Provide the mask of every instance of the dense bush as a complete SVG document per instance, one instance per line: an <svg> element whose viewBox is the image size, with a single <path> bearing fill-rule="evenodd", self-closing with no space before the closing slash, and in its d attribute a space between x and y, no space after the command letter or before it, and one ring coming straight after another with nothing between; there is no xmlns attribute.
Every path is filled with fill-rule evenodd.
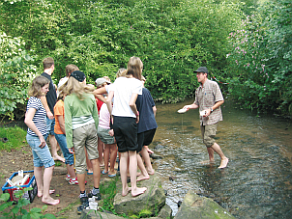
<svg viewBox="0 0 292 219"><path fill-rule="evenodd" d="M292 114L292 93L291 89L292 83L292 55L292 48L291 44L292 38L292 7L291 3L284 0L278 1L270 1L261 5L257 11L256 16L249 16L243 21L241 29L230 33L230 38L233 44L233 51L227 55L229 62L229 71L233 73L228 75L230 84L229 89L231 96L246 108L256 108L260 111L274 111L278 110L285 114Z"/></svg>

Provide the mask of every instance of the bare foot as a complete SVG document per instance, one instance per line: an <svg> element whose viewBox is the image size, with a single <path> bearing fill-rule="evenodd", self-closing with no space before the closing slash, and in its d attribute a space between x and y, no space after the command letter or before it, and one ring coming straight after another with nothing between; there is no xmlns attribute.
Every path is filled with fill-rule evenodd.
<svg viewBox="0 0 292 219"><path fill-rule="evenodd" d="M155 172L153 168L146 168L147 171L149 175L154 175Z"/></svg>
<svg viewBox="0 0 292 219"><path fill-rule="evenodd" d="M143 188L136 188L136 189L131 191L132 198L133 197L135 197L140 195L144 193L147 189L146 187L141 187Z"/></svg>
<svg viewBox="0 0 292 219"><path fill-rule="evenodd" d="M124 192L124 190L123 189L122 194L123 197L127 196L127 194L131 191L131 187L127 187Z"/></svg>
<svg viewBox="0 0 292 219"><path fill-rule="evenodd" d="M221 163L219 167L217 168L222 169L226 167L227 167L227 165L229 161L229 160L226 156L225 158L221 160Z"/></svg>
<svg viewBox="0 0 292 219"><path fill-rule="evenodd" d="M43 191L39 190L37 195L39 198L43 196ZM54 188L53 190L49 190L49 194L54 194L55 192Z"/></svg>
<svg viewBox="0 0 292 219"><path fill-rule="evenodd" d="M148 174L146 175L141 175L136 179L137 183L138 181L147 180L150 178Z"/></svg>
<svg viewBox="0 0 292 219"><path fill-rule="evenodd" d="M54 161L58 160L62 162L65 162L65 158L62 157L58 155L54 155L56 156L53 156Z"/></svg>
<svg viewBox="0 0 292 219"><path fill-rule="evenodd" d="M58 199L56 200L50 197L46 198L47 199L42 198L42 202L45 204L52 205L58 205L60 203L60 199Z"/></svg>

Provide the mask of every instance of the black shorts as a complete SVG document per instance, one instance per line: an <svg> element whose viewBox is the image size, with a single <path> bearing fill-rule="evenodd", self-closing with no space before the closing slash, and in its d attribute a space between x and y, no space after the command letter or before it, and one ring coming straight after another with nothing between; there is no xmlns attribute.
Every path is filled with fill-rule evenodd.
<svg viewBox="0 0 292 219"><path fill-rule="evenodd" d="M136 119L131 117L120 117L114 116L114 121L113 126L114 134L118 147L118 152L136 151L138 150L137 137L137 126Z"/></svg>
<svg viewBox="0 0 292 219"><path fill-rule="evenodd" d="M138 151L136 152L140 152L141 151L143 146L145 145L147 146L151 144L153 140L154 136L156 132L156 128L154 129L148 130L144 132L140 133L137 134Z"/></svg>

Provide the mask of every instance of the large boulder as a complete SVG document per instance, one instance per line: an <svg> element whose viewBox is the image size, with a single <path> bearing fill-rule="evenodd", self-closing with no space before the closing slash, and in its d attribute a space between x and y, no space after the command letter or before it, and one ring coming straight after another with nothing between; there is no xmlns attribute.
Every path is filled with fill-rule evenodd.
<svg viewBox="0 0 292 219"><path fill-rule="evenodd" d="M194 219L192 218L201 219L227 219L234 218L227 210L221 207L221 206L211 199L205 197L201 197L193 192L194 191L189 191L185 197L181 206L174 219Z"/></svg>
<svg viewBox="0 0 292 219"><path fill-rule="evenodd" d="M116 213L120 214L124 213L129 216L134 215L138 215L143 210L148 210L153 215L159 212L161 208L165 205L166 196L162 187L160 177L155 174L151 175L149 180L144 180L140 182L136 182L138 187L148 187L145 193L136 197L132 197L130 192L126 197L122 197L121 192L122 185L120 180L118 180L116 188L117 188L117 193L114 199L114 203L113 203ZM130 188L130 182L129 185Z"/></svg>

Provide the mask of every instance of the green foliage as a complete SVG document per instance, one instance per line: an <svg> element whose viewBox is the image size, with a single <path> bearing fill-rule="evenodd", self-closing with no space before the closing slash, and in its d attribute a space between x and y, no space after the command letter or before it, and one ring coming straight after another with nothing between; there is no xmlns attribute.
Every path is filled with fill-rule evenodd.
<svg viewBox="0 0 292 219"><path fill-rule="evenodd" d="M26 143L25 137L26 137L27 132L23 129L17 126L13 127L9 127L9 128L4 127L0 127L0 151L2 150L11 151L11 149L18 149ZM4 143L1 139L6 138L9 140L8 141Z"/></svg>
<svg viewBox="0 0 292 219"><path fill-rule="evenodd" d="M17 199L18 198L19 198L16 204L12 204L14 203L12 201L8 201L10 197L10 193L5 193L1 194L0 199L0 219L11 219L16 218L28 219L30 218L35 219L44 218L49 219L53 219L57 218L54 215L50 214L43 214L47 207L46 205L42 207L42 209L38 208L34 208L26 210L24 207L30 204L29 200L22 198L25 192L34 189L30 187L18 191L14 193Z"/></svg>
<svg viewBox="0 0 292 219"><path fill-rule="evenodd" d="M151 217L152 213L150 210L144 209L140 211L139 214L139 218L144 218Z"/></svg>
<svg viewBox="0 0 292 219"><path fill-rule="evenodd" d="M212 71L219 75L227 63L224 55L230 50L227 37L229 32L235 29L243 15L240 10L239 4L234 4L231 0L221 1L206 0L202 1L174 0L141 0L137 1L129 0L125 1L115 0L94 1L46 0L41 1L29 0L20 0L16 1L2 1L0 9L0 28L11 37L20 37L25 43L20 48L35 59L26 60L38 67L36 72L41 73L43 69L41 63L44 57L52 56L55 61L55 70L53 76L55 81L64 76L66 64L76 64L87 76L87 81L92 84L96 78L107 75L114 81L115 74L120 67L126 67L128 61L131 56L137 56L141 58L144 64L143 74L147 79L146 85L155 99L165 102L176 102L182 100L186 97L192 95L198 84L193 70L204 64ZM8 115L13 119L13 111L17 105L17 101L25 102L25 89L23 94L16 97L8 104L9 108L2 108L2 114ZM13 56L22 58L26 55L15 54ZM19 83L13 81L13 85L18 89ZM24 67L19 67L18 72L23 72ZM33 76L35 72L26 70ZM18 71L14 70L14 75Z"/></svg>
<svg viewBox="0 0 292 219"><path fill-rule="evenodd" d="M107 184L101 184L100 187L100 191L101 193L103 198L101 204L100 202L102 208L108 211L115 212L113 204L113 201L116 194L116 184L117 178L114 179L116 180L110 180L112 181L105 183Z"/></svg>
<svg viewBox="0 0 292 219"><path fill-rule="evenodd" d="M8 36L0 30L0 117L6 116L13 120L14 116L14 110L18 107L25 104L27 93L26 89L29 84L35 75L36 67L30 64L33 60L31 56L29 56L27 52L24 48L25 45L23 40L20 38L13 38Z"/></svg>
<svg viewBox="0 0 292 219"><path fill-rule="evenodd" d="M230 38L234 49L227 55L230 62L229 67L228 80L230 84L229 91L232 97L240 102L244 107L252 109L257 107L258 111L280 110L285 114L291 114L292 102L291 90L292 82L291 70L292 70L291 58L292 50L291 42L292 36L292 20L291 16L292 8L291 4L284 0L272 1L262 4L257 11L257 16L248 17L243 23L241 29L230 33Z"/></svg>

